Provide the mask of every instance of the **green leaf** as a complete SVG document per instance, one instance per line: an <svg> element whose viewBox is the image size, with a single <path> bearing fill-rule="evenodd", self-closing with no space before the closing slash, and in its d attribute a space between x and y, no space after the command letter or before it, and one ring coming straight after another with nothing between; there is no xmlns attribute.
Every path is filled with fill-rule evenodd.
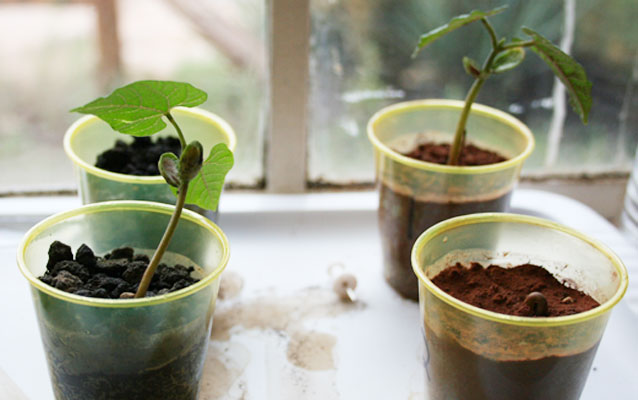
<svg viewBox="0 0 638 400"><path fill-rule="evenodd" d="M457 16L451 19L448 23L421 35L419 42L413 52L412 57L416 56L419 51L435 40L444 35L465 25L502 12L508 7L505 5L486 12L478 10L471 11L470 13Z"/></svg>
<svg viewBox="0 0 638 400"><path fill-rule="evenodd" d="M500 52L494 59L492 64L491 73L501 73L512 69L519 65L524 59L525 55L525 50L520 47L516 47Z"/></svg>
<svg viewBox="0 0 638 400"><path fill-rule="evenodd" d="M471 76L475 78L479 77L481 73L481 70L477 63L472 59L468 57L463 57L462 61L465 71Z"/></svg>
<svg viewBox="0 0 638 400"><path fill-rule="evenodd" d="M534 44L530 48L545 61L560 80L565 86L569 94L570 103L575 111L581 118L583 123L587 123L588 117L592 102L591 93L592 84L587 77L584 68L575 60L547 39L538 33L524 26L521 30L534 39Z"/></svg>
<svg viewBox="0 0 638 400"><path fill-rule="evenodd" d="M162 154L158 163L158 166L160 173L168 184L174 187L179 187L180 183L179 172L179 161L177 156L174 153L168 152Z"/></svg>
<svg viewBox="0 0 638 400"><path fill-rule="evenodd" d="M186 200L186 204L194 204L202 208L210 210L216 210L218 205L219 198L224 184L225 176L232 167L234 162L233 154L224 143L219 143L213 147L210 154L203 164L199 174L190 182Z"/></svg>
<svg viewBox="0 0 638 400"><path fill-rule="evenodd" d="M136 136L149 136L165 128L166 124L161 118L173 108L177 106L194 107L204 102L207 98L206 93L187 83L167 81L147 81L138 81L117 89L108 96L97 99L81 107L75 108L70 111L88 114L92 114L107 122L115 131Z"/></svg>

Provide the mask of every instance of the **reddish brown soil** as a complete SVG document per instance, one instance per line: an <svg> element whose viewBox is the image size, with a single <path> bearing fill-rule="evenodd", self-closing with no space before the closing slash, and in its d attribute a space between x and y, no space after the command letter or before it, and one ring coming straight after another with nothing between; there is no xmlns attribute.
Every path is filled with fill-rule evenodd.
<svg viewBox="0 0 638 400"><path fill-rule="evenodd" d="M511 198L511 191L493 199L485 199L481 201L450 202L431 202L419 201L410 196L397 192L382 182L380 186L380 205L378 213L381 233L384 262L384 276L389 283L401 296L418 301L418 281L412 270L410 259L411 249L419 235L426 229L439 222L456 216L484 212L506 212ZM441 164L446 164L450 148L449 144L424 143L405 155L419 160ZM470 145L464 147L461 157L461 165L484 165L506 161L504 157L496 153Z"/></svg>
<svg viewBox="0 0 638 400"><path fill-rule="evenodd" d="M506 158L497 153L471 145L465 145L460 155L459 165L464 166L472 166L487 165L502 162L507 160ZM418 160L440 164L446 164L450 150L450 144L438 144L429 142L420 145L410 152L404 155Z"/></svg>
<svg viewBox="0 0 638 400"><path fill-rule="evenodd" d="M541 267L529 264L521 265L511 268L504 268L492 265L486 268L477 263L473 263L471 267L467 268L458 263L442 271L432 279L433 283L450 295L469 304L488 310L504 314L519 316L536 316L530 305L525 302L526 297L532 292L539 292L547 299L548 317L571 315L583 312L598 307L599 303L589 296L577 290L566 287L547 271Z"/></svg>
<svg viewBox="0 0 638 400"><path fill-rule="evenodd" d="M584 352L566 356L551 356L534 360L496 361L473 352L460 345L457 341L444 335L440 337L425 325L427 355L426 366L429 394L430 400L578 400L586 382L599 343Z"/></svg>

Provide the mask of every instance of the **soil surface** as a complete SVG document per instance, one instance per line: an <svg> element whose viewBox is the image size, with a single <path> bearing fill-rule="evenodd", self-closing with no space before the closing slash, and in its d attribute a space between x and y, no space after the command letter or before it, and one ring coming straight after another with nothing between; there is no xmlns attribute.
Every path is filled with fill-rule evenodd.
<svg viewBox="0 0 638 400"><path fill-rule="evenodd" d="M465 145L462 150L458 165L465 166L476 166L493 164L506 161L506 158L497 153L471 145ZM412 158L423 161L440 164L446 164L449 154L451 148L450 144L439 144L429 142L421 144L413 150L405 155Z"/></svg>
<svg viewBox="0 0 638 400"><path fill-rule="evenodd" d="M538 266L529 264L521 265L511 268L504 268L494 265L485 268L477 263L473 263L469 269L458 263L442 271L432 279L433 283L447 293L460 300L483 309L504 314L519 316L547 316L552 317L570 315L587 311L599 306L598 302L588 295L584 293L566 286L557 280L553 275L543 268ZM547 302L547 312L541 315L533 309L534 302L525 299L532 292L540 292Z"/></svg>
<svg viewBox="0 0 638 400"><path fill-rule="evenodd" d="M117 140L114 146L99 155L95 166L113 172L131 175L146 176L153 176L160 175L158 167L158 162L162 153L171 152L175 154L179 157L181 152L181 147L178 137L168 137L158 137L154 143L151 137L133 137L134 141L128 144L121 140Z"/></svg>
<svg viewBox="0 0 638 400"><path fill-rule="evenodd" d="M78 248L74 258L71 247L56 240L50 246L48 254L47 272L38 279L49 285L66 292L89 297L118 299L135 293L144 272L149 262L148 256L141 254L135 254L133 249L129 247L118 248L102 257L97 257L89 247L83 244ZM179 264L169 266L160 262L145 297L165 294L178 290L198 282L191 274L194 270L193 266L186 267Z"/></svg>

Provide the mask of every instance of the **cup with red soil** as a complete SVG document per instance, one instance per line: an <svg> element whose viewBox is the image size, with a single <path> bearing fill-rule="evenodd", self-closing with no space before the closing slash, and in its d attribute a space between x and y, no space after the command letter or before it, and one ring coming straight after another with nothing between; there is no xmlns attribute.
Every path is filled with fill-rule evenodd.
<svg viewBox="0 0 638 400"><path fill-rule="evenodd" d="M400 103L384 108L372 117L368 125L368 136L375 149L376 173L380 196L378 213L383 259L384 276L388 283L402 296L414 300L418 299L418 282L411 269L410 252L418 236L429 227L448 218L473 213L506 211L524 160L532 153L534 142L531 132L522 122L503 112L489 107L473 104L467 124L468 141L461 155L461 166L445 165L449 149L464 102L449 100L421 100Z"/></svg>
<svg viewBox="0 0 638 400"><path fill-rule="evenodd" d="M153 201L175 205L175 196L159 172L157 167L159 158L163 152L172 152L179 156L180 145L172 126L168 126L162 131L151 137L133 137L116 132L108 124L97 117L92 115L82 117L70 126L64 137L64 150L74 164L78 181L78 190L83 204L114 200L140 200ZM196 140L201 143L206 155L217 143L224 143L234 152L236 140L235 134L231 126L219 116L198 108L175 107L172 111L175 119L183 131L188 133L189 140ZM203 210L193 206L186 206L215 221L217 212Z"/></svg>
<svg viewBox="0 0 638 400"><path fill-rule="evenodd" d="M229 260L229 243L222 231L207 218L188 210L184 210L174 236L145 298L131 298L148 261L163 234L174 207L165 204L135 201L113 201L88 205L50 217L32 228L25 236L18 249L17 259L20 270L29 282L56 399L196 399L210 334L220 275Z"/></svg>
<svg viewBox="0 0 638 400"><path fill-rule="evenodd" d="M578 399L584 387L596 351L612 309L624 295L628 282L627 272L621 260L605 246L569 228L540 218L502 213L484 213L453 218L431 227L418 238L412 253L412 265L419 282L419 296L426 352L424 357L427 387L431 399L498 400L516 399L561 400Z"/></svg>

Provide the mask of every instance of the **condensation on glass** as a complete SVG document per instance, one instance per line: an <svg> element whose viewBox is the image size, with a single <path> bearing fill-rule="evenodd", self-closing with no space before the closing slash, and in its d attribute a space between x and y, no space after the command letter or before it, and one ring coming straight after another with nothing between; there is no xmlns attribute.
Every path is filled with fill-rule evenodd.
<svg viewBox="0 0 638 400"><path fill-rule="evenodd" d="M208 92L208 100L201 107L219 115L232 125L237 135L236 164L229 177L231 183L250 186L258 184L263 178L263 143L267 94L265 3L259 0L172 0L100 1L96 7L90 2L24 2L9 0L0 5L0 65L0 160L0 191L74 188L72 163L65 157L62 147L62 138L66 129L80 115L68 113L69 109L106 94L119 85L140 79L161 79L187 81Z"/></svg>
<svg viewBox="0 0 638 400"><path fill-rule="evenodd" d="M371 115L388 104L411 99L432 98L463 99L472 81L463 70L461 60L465 55L482 61L489 50L489 38L480 23L465 27L444 37L427 48L414 60L410 56L420 34L447 22L451 17L478 7L466 1L380 0L373 2L362 0L311 0L312 23L310 67L311 87L309 106L309 180L318 183L345 183L374 180L373 152L366 138L365 126ZM593 104L589 124L584 126L555 86L554 75L536 55L528 50L525 62L516 69L489 79L479 95L478 102L510 112L528 125L535 134L537 148L524 167L527 174L628 171L638 139L638 49L633 38L638 12L633 0L563 0L550 3L511 0L483 2L481 7L485 9L507 3L509 7L505 14L491 19L500 35L524 37L518 28L523 25L532 27L569 52L583 64L593 82Z"/></svg>

